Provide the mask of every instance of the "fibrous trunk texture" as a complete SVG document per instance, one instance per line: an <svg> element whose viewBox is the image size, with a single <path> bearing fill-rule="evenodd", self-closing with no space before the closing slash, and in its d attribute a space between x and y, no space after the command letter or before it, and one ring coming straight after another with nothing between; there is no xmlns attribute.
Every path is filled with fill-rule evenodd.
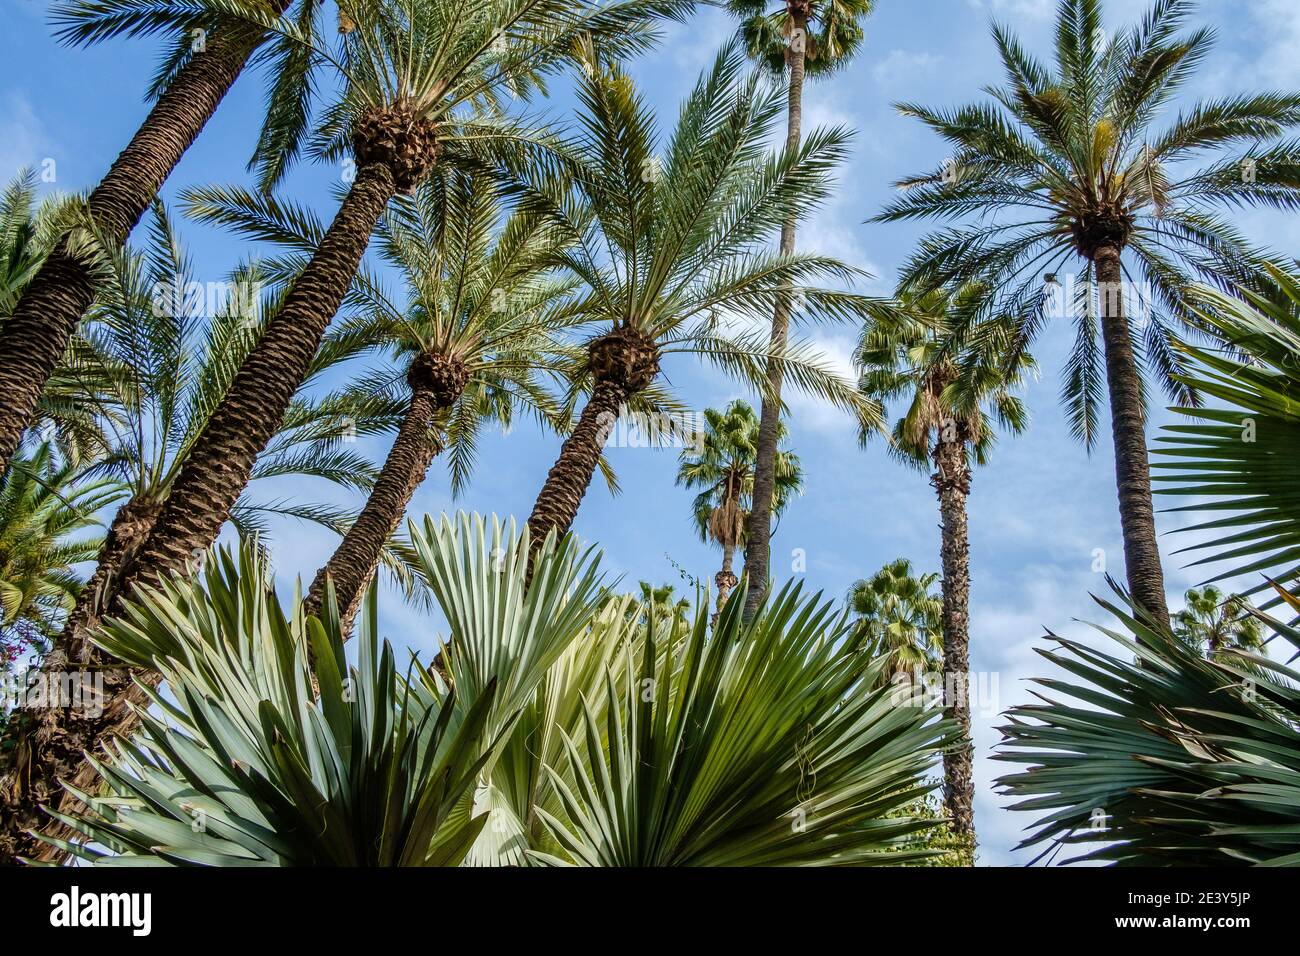
<svg viewBox="0 0 1300 956"><path fill-rule="evenodd" d="M560 537L569 530L597 468L604 444L617 421L622 406L652 382L659 370L659 354L655 343L633 328L622 327L593 341L589 348L589 363L593 377L592 393L573 431L563 443L559 457L548 474L528 520L531 547L535 552L552 530Z"/></svg>
<svg viewBox="0 0 1300 956"><path fill-rule="evenodd" d="M122 246L176 165L210 119L262 38L248 29L214 33L201 53L197 51L154 105L134 136L87 199L86 212L105 241L113 246ZM66 236L57 244L26 288L0 332L0 471L4 472L30 422L42 389L63 355L80 320L92 303L98 285L91 264L71 246ZM286 0L273 0L277 13L287 6Z"/></svg>
<svg viewBox="0 0 1300 956"><path fill-rule="evenodd" d="M1138 606L1148 614L1156 625L1168 631L1170 624L1154 517L1142 395L1141 373L1134 355L1131 335L1123 304L1120 250L1117 246L1103 246L1093 255L1100 291L1102 334L1105 354L1115 456L1116 474L1128 589Z"/></svg>
<svg viewBox="0 0 1300 956"><path fill-rule="evenodd" d="M778 363L772 362L768 366L766 392L762 397L760 421L755 460L752 509L748 520L744 570L749 581L743 617L748 620L753 617L767 589L770 561L771 513L782 402L783 369ZM802 95L806 55L806 42L792 44L787 54L790 71L788 102L787 150L797 149L801 139ZM774 312L770 340L771 351L778 355L783 353L787 342L792 302L783 296ZM795 252L796 221L793 215L782 224L780 251L784 256ZM795 10L794 25L806 35L806 21Z"/></svg>
<svg viewBox="0 0 1300 956"><path fill-rule="evenodd" d="M944 791L946 812L951 818L953 832L973 849L975 841L974 816L973 746L971 732L969 689L969 606L970 586L967 506L971 477L965 441L941 441L935 447L936 472L932 479L940 502L941 526L943 664L946 714L959 728L960 738L943 757L945 784Z"/></svg>
<svg viewBox="0 0 1300 956"><path fill-rule="evenodd" d="M39 809L42 804L55 804L62 795L57 781L74 778L83 762L81 742L97 732L82 700L77 706L20 708L14 712L0 747L0 864L13 864L18 857L41 858L47 847L25 832L50 822ZM89 641L90 633L99 624L121 569L150 532L159 510L156 502L131 500L117 512L101 549L96 570L82 591L62 633L41 665L38 687L61 686L62 680L97 673L103 674L105 695L122 692L129 675L120 668L114 669L110 660Z"/></svg>
<svg viewBox="0 0 1300 956"><path fill-rule="evenodd" d="M362 510L331 557L315 576L303 606L306 614L319 616L325 597L327 580L333 583L344 635L349 634L366 588L378 566L385 543L398 526L416 489L421 485L438 450L434 434L435 417L438 411L452 406L463 390L468 376L463 363L423 352L412 364L407 377L412 390L408 409L376 482Z"/></svg>
<svg viewBox="0 0 1300 956"><path fill-rule="evenodd" d="M436 162L435 138L424 120L401 108L393 108L359 122L355 153L370 160L358 167L356 178L319 246L262 335L189 452L150 533L117 576L117 585L104 602L109 611L138 584L150 584L169 572L184 570L214 542L250 477L255 460L276 433L293 396L305 378L327 326L338 309L366 250L372 230L390 199ZM68 755L97 751L108 737L129 734L136 722L129 705L142 697L128 678L107 680L103 710L68 722L66 710L51 710L47 719L56 724L50 735L60 737ZM56 793L58 777L53 765L33 762L28 767L46 793ZM96 787L96 774L88 762L80 759L70 782L84 791ZM62 812L75 812L77 801L65 792L57 803ZM37 848L36 858L50 859L60 854L47 846ZM44 832L58 836L64 828L53 823ZM5 833L0 839L22 840L17 834ZM22 812L33 813L36 804L28 802ZM26 786L25 793L34 793L37 786Z"/></svg>

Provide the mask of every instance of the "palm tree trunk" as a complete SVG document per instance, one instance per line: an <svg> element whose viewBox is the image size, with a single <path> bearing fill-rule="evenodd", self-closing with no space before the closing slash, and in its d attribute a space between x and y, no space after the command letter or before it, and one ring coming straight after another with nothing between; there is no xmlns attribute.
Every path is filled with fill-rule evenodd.
<svg viewBox="0 0 1300 956"><path fill-rule="evenodd" d="M745 552L745 574L749 580L744 614L745 621L752 618L767 589L770 561L771 510L775 484L776 457L781 410L782 367L776 363L769 363L766 389L762 401L755 464L752 507L747 526L747 542ZM802 100L806 52L805 43L793 44L788 52L789 68L787 150L797 149L801 139ZM771 352L782 354L787 342L792 302L783 295L774 312L770 338ZM780 251L784 256L795 252L796 221L793 215L782 224ZM794 25L806 35L806 21L795 16Z"/></svg>
<svg viewBox="0 0 1300 956"><path fill-rule="evenodd" d="M965 442L939 440L935 450L936 473L933 479L939 498L942 526L942 598L943 662L946 714L960 729L959 741L943 756L945 783L945 806L955 834L974 848L975 835L973 811L974 789L969 697L969 546L967 520L967 503L971 477Z"/></svg>
<svg viewBox="0 0 1300 956"><path fill-rule="evenodd" d="M247 29L231 29L212 36L204 52L196 52L152 108L134 136L87 199L86 211L108 243L122 245L176 165L213 114L262 40L260 32ZM98 286L89 263L70 246L66 235L49 255L22 294L14 310L0 330L0 471L4 472L30 422L43 387L60 360L79 321L92 302ZM273 0L277 14L287 6L287 0Z"/></svg>
<svg viewBox="0 0 1300 956"><path fill-rule="evenodd" d="M716 608L720 613L732 590L738 582L737 578L733 571L733 563L735 548L731 544L723 547L723 560L721 568L715 577L715 583L717 587L717 597Z"/></svg>
<svg viewBox="0 0 1300 956"><path fill-rule="evenodd" d="M424 479L439 448L430 436L439 404L431 390L413 390L408 409L376 482L362 510L327 563L316 574L304 603L304 614L319 616L324 601L327 581L333 583L344 636L349 634L366 588L378 565L385 543L398 526L415 491Z"/></svg>
<svg viewBox="0 0 1300 956"><path fill-rule="evenodd" d="M254 461L274 435L360 263L375 224L397 188L393 173L385 162L361 165L354 183L320 245L254 349L245 360L230 387L189 452L152 531L131 562L123 570L105 604L111 610L138 583L152 583L168 572L183 570L195 556L211 546L250 477ZM142 697L128 679L109 681L103 711L67 721L69 711L48 711L49 733L69 755L95 751L110 736L128 734L136 722L129 705ZM28 817L39 812L35 802L25 802L34 792L56 793L59 789L55 763L41 759L30 761L31 780L22 812ZM96 771L82 758L70 780L81 789L96 786ZM65 792L58 802L61 812L74 811L78 802ZM37 859L59 854L47 848L37 853ZM50 824L47 833L64 833L60 824ZM1 838L22 839L20 835L5 833Z"/></svg>
<svg viewBox="0 0 1300 956"><path fill-rule="evenodd" d="M24 832L48 822L38 810L42 804L55 803L60 796L57 780L72 779L83 762L81 750L70 747L68 741L82 738L82 731L69 732L70 726L85 720L78 709L33 708L15 711L0 747L4 759L0 779L0 865L12 864L16 857L38 858L46 847ZM103 670L107 661L88 639L105 611L104 602L124 564L147 536L160 509L155 502L132 500L118 510L99 554L96 570L83 588L58 640L40 665L42 687L60 686L60 677L80 671L101 671L107 681L122 681L126 675L122 671Z"/></svg>
<svg viewBox="0 0 1300 956"><path fill-rule="evenodd" d="M1170 625L1154 519L1140 373L1134 356L1129 326L1123 308L1121 259L1119 247L1105 246L1097 251L1094 258L1101 295L1101 321L1107 371L1118 492L1128 588L1137 605L1148 613L1156 624L1168 632Z"/></svg>
<svg viewBox="0 0 1300 956"><path fill-rule="evenodd" d="M620 407L630 397L625 389L614 382L597 381L573 431L564 441L558 458L548 474L527 522L530 533L530 546L535 552L552 530L559 537L568 532L597 468L604 444L618 417Z"/></svg>

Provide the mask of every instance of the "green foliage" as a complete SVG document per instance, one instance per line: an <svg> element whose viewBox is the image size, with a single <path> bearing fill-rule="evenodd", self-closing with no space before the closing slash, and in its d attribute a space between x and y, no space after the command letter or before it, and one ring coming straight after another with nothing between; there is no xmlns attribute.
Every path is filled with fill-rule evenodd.
<svg viewBox="0 0 1300 956"><path fill-rule="evenodd" d="M1253 652L1234 649L1210 660L1175 636L1142 625L1126 606L1099 601L1118 621L1122 629L1096 628L1116 643L1102 648L1053 636L1059 648L1037 652L1070 675L1065 680L1039 679L1041 702L1012 708L1002 732L1008 740L995 758L1026 767L997 781L1018 801L1011 808L1039 814L1022 846L1045 845L1040 858L1076 846L1088 851L1069 858L1133 865L1296 865L1300 857L1300 673Z"/></svg>
<svg viewBox="0 0 1300 956"><path fill-rule="evenodd" d="M883 411L890 401L903 400L906 410L894 425L889 451L906 463L925 469L931 461L935 443L946 429L952 432L950 439L968 443L978 464L985 463L995 440L995 423L1015 435L1027 428L1028 414L1021 399L1011 393L1037 366L1027 351L1012 349L1014 326L1005 316L980 320L990 295L988 288L973 282L957 290L939 289L924 293L903 288L896 302L876 307L871 322L864 327L854 360L860 370L859 389ZM862 428L858 437L864 446L874 432ZM955 341L960 331L965 339Z"/></svg>
<svg viewBox="0 0 1300 956"><path fill-rule="evenodd" d="M875 0L812 0L806 4L812 15L806 26L806 72L814 76L831 73L844 67L860 47L865 37L862 21L875 10ZM791 7L802 4L769 0L726 0L727 9L742 20L740 30L750 56L766 65L773 72L780 75L787 67L787 55L794 23L790 14Z"/></svg>
<svg viewBox="0 0 1300 956"><path fill-rule="evenodd" d="M74 465L59 462L48 444L39 446L31 457L15 457L0 489L0 674L27 648L40 649L58 633L83 584L72 567L95 558L102 542L102 533L78 537L80 531L103 528L98 513L122 498L124 490L120 484L105 478L81 480Z"/></svg>
<svg viewBox="0 0 1300 956"><path fill-rule="evenodd" d="M682 449L677 478L678 485L700 489L693 502L692 511L695 526L702 541L712 540L724 548L736 548L744 543L744 531L752 504L754 472L757 456L759 420L751 405L742 399L731 401L723 412L710 408L704 410L705 429L698 437L696 446ZM777 520L792 497L803 492L803 471L798 456L789 450L777 450L771 515ZM780 422L777 441L784 441L788 435L786 423Z"/></svg>
<svg viewBox="0 0 1300 956"><path fill-rule="evenodd" d="M372 594L362 618L358 667L348 669L332 600L323 621L303 618L297 598L287 614L272 590L268 569L259 550L245 546L236 559L223 550L199 580L173 578L145 592L97 638L103 649L133 666L157 669L172 693L166 695L143 684L151 709L141 711L142 730L130 740L111 743L112 758L97 766L110 791L99 797L72 791L93 810L76 819L62 817L87 843L54 842L82 860L101 865L259 865L434 866L459 864L486 820L457 813L497 740L484 729L497 695L494 683L478 689L475 706L458 711L454 694L441 695L414 659L402 673L391 646L377 638L377 607ZM309 650L320 693L313 694Z"/></svg>
<svg viewBox="0 0 1300 956"><path fill-rule="evenodd" d="M1300 492L1296 483L1295 450L1300 444L1300 276L1269 265L1267 289L1241 289L1238 297L1201 287L1198 314L1222 339L1228 350L1186 346L1182 349L1192 363L1185 376L1189 386L1220 401L1225 408L1176 407L1192 421L1164 427L1153 450L1152 476L1158 495L1191 497L1195 502L1169 510L1204 513L1204 520L1183 529L1206 539L1185 549L1201 556L1193 565L1219 564L1214 580L1262 572L1286 583L1300 577Z"/></svg>
<svg viewBox="0 0 1300 956"><path fill-rule="evenodd" d="M1103 28L1101 0L1060 0L1053 63L1041 63L1001 24L992 29L1004 71L1004 85L988 90L993 100L943 111L908 102L897 109L920 120L946 142L950 157L939 168L898 181L901 192L874 221L935 220L953 224L925 238L904 269L904 283L926 291L980 280L1000 293L995 311L1014 317L1013 349L1027 347L1059 307L1062 296L1044 281L1082 259L1074 301L1064 303L1075 322L1075 345L1061 388L1074 433L1092 447L1106 380L1098 337L1098 303L1091 244L1103 234L1123 250L1126 285L1150 287L1131 331L1135 351L1156 380L1184 406L1198 404L1177 344L1186 330L1199 328L1193 284L1199 279L1220 287L1252 280L1260 255L1214 207L1300 209L1300 142L1279 140L1300 121L1300 95L1276 92L1230 96L1194 104L1162 129L1157 118L1200 68L1213 39L1209 28L1180 34L1194 6L1189 0L1158 0L1136 24L1112 34Z"/></svg>
<svg viewBox="0 0 1300 956"><path fill-rule="evenodd" d="M866 655L885 662L877 677L886 682L898 674L918 671L931 671L940 666L943 644L942 599L933 592L940 578L935 572L915 576L910 561L900 558L884 566L869 579L859 579L849 589L846 600L848 608L857 618L855 631Z"/></svg>
<svg viewBox="0 0 1300 956"><path fill-rule="evenodd" d="M591 59L578 84L577 132L556 151L533 162L516 186L522 206L552 219L569 243L558 263L585 284L585 312L599 334L630 327L656 343L661 354L690 353L744 383L764 388L769 361L779 363L792 386L859 415L866 406L808 341L792 342L781 355L773 355L766 333L730 331L746 318L767 325L777 302L793 292L802 304L800 320L859 321L871 299L825 285L851 283L864 274L830 257L810 254L778 255L768 247L773 223L809 217L829 196L833 172L848 156L849 133L841 128L814 132L800 148L772 156L767 148L780 114L780 91L763 85L758 75L745 75L744 51L734 42L723 49L684 102L672 133L660 143L657 118L626 72ZM591 380L585 351L571 377L582 386ZM642 399L651 410L670 398L653 385Z"/></svg>
<svg viewBox="0 0 1300 956"><path fill-rule="evenodd" d="M1237 595L1226 596L1216 587L1209 585L1201 589L1190 589L1185 593L1185 608L1173 616L1172 622L1175 634L1192 648L1213 659L1220 660L1227 658L1233 649L1262 653L1263 639L1263 628L1258 617L1253 614L1249 602Z"/></svg>

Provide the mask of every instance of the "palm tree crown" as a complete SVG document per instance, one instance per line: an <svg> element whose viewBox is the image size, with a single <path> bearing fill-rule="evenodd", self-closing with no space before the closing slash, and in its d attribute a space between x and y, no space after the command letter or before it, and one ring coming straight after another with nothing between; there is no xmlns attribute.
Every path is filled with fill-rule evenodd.
<svg viewBox="0 0 1300 956"><path fill-rule="evenodd" d="M787 51L790 47L794 28L805 29L806 72L812 76L830 73L841 68L856 53L866 35L861 23L875 9L875 0L785 0L776 6L769 0L727 0L727 9L742 20L741 32L750 56L764 63L772 71L779 74L787 68Z"/></svg>
<svg viewBox="0 0 1300 956"><path fill-rule="evenodd" d="M942 600L932 593L939 577L936 572L915 575L910 561L900 558L884 566L870 578L857 580L850 588L846 599L849 609L858 619L858 627L864 634L871 654L889 659L882 676L889 678L903 673L933 670L942 650Z"/></svg>

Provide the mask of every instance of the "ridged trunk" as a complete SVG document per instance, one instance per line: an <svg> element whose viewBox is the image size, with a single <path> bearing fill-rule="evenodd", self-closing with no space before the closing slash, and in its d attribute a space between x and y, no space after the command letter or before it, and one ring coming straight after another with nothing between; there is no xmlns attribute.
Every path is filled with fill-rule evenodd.
<svg viewBox="0 0 1300 956"><path fill-rule="evenodd" d="M333 582L344 636L348 635L367 586L379 563L384 545L400 523L415 491L423 481L439 449L432 435L435 416L439 408L450 407L457 395L439 395L429 388L413 388L406 414L376 482L361 512L330 559L316 574L304 603L304 613L318 616L325 598L327 579Z"/></svg>
<svg viewBox="0 0 1300 956"><path fill-rule="evenodd" d="M975 846L973 760L969 695L969 604L970 586L967 508L971 477L965 442L939 440L935 449L936 472L932 480L938 495L941 517L941 528L943 663L946 716L960 728L960 739L944 756L944 802L955 834L969 843L971 850Z"/></svg>
<svg viewBox="0 0 1300 956"><path fill-rule="evenodd" d="M780 364L770 363L767 372L766 393L762 396L760 422L755 461L752 510L748 520L744 570L749 582L744 611L745 621L752 618L767 590L770 562L771 510L775 484L776 458L780 424L783 372ZM806 48L801 44L797 50L793 45L787 53L790 70L786 149L797 149L801 139L802 99L805 70ZM769 345L774 354L783 354L787 342L791 309L791 302L784 296L774 311ZM782 255L795 252L796 221L792 215L782 226L780 248ZM807 21L792 9L794 25L806 32Z"/></svg>
<svg viewBox="0 0 1300 956"><path fill-rule="evenodd" d="M256 458L274 436L296 390L300 386L329 323L341 303L367 247L372 229L398 187L388 163L374 162L363 165L322 242L240 370L187 456L152 531L118 579L118 585L105 602L110 609L138 583L150 583L168 572L181 570L214 542L249 478ZM106 704L100 716L68 721L66 711L48 711L52 734L60 737L68 754L97 750L109 736L127 735L136 725L128 704L140 697L128 679L109 681ZM56 792L59 767L44 761L29 766L33 779L26 792ZM71 781L82 790L96 786L96 775L90 765L81 759ZM77 802L64 792L58 806L64 812L75 811ZM36 858L56 858L58 852L44 847ZM52 823L46 833L59 834L64 828ZM35 813L35 804L28 804L22 812ZM17 837L6 832L0 839Z"/></svg>
<svg viewBox="0 0 1300 956"><path fill-rule="evenodd" d="M559 456L548 474L527 522L531 537L530 546L533 550L540 548L548 533L554 529L557 536L563 536L570 529L597 468L604 444L619 415L620 408L629 397L625 389L613 382L600 381L595 384L591 395L572 433L563 442Z"/></svg>
<svg viewBox="0 0 1300 956"><path fill-rule="evenodd" d="M16 713L7 728L0 754L5 754L0 777L0 864L14 864L16 857L39 858L46 846L23 832L48 822L38 806L55 802L60 795L57 780L73 778L83 761L79 742L94 729L78 726L87 722L77 710L32 709ZM156 503L131 501L117 511L100 553L96 570L82 591L60 637L41 665L42 678L55 679L64 672L104 669L110 662L89 642L89 636L106 612L105 598L113 592L116 577L135 549L145 540L160 510ZM105 670L107 692L111 681L116 681L120 692L125 673Z"/></svg>
<svg viewBox="0 0 1300 956"><path fill-rule="evenodd" d="M123 244L177 164L209 120L261 41L257 32L244 30L213 34L203 52L196 53L154 105L134 136L87 199L87 212L110 243ZM42 389L62 357L81 318L91 305L98 287L86 261L71 252L66 237L58 243L32 279L0 332L0 474L5 470L31 420ZM288 5L284 0L274 0L272 5L278 13Z"/></svg>
<svg viewBox="0 0 1300 956"><path fill-rule="evenodd" d="M1169 631L1170 623L1155 525L1142 398L1141 373L1134 355L1130 331L1123 304L1120 249L1114 245L1099 248L1093 258L1100 288L1102 336L1106 363L1118 494L1128 588L1137 605L1148 613L1158 626Z"/></svg>

